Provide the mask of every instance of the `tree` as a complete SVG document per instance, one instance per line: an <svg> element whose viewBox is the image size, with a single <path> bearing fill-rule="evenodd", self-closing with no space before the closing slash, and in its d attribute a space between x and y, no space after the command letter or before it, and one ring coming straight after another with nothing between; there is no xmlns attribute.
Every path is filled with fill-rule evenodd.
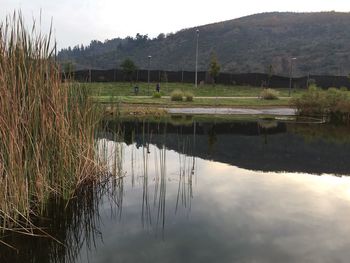
<svg viewBox="0 0 350 263"><path fill-rule="evenodd" d="M167 89L168 77L166 72L164 71L161 76L161 82L165 82L165 87L167 91Z"/></svg>
<svg viewBox="0 0 350 263"><path fill-rule="evenodd" d="M145 44L146 44L149 39L147 34L143 35L139 33L137 33L135 39L135 41L136 45L141 46Z"/></svg>
<svg viewBox="0 0 350 263"><path fill-rule="evenodd" d="M67 79L70 80L74 78L75 64L71 61L67 61L63 63L62 64L63 71L65 75L66 80Z"/></svg>
<svg viewBox="0 0 350 263"><path fill-rule="evenodd" d="M270 81L274 73L273 65L271 64L270 63L268 70L268 78L267 87L270 87Z"/></svg>
<svg viewBox="0 0 350 263"><path fill-rule="evenodd" d="M163 33L161 33L157 36L157 40L161 40L165 39L165 34Z"/></svg>
<svg viewBox="0 0 350 263"><path fill-rule="evenodd" d="M164 70L161 76L161 82L163 82L167 83L168 81L168 77L166 72Z"/></svg>
<svg viewBox="0 0 350 263"><path fill-rule="evenodd" d="M211 54L211 58L209 70L209 73L211 77L213 82L211 83L215 86L217 76L219 75L220 70L220 66L217 59L215 52L212 52ZM216 95L216 104L218 101L218 99ZM217 95L217 92L216 93Z"/></svg>
<svg viewBox="0 0 350 263"><path fill-rule="evenodd" d="M133 61L130 59L128 58L124 60L120 65L124 73L127 77L130 82L132 82L133 78L132 78L134 73L137 69L137 67Z"/></svg>
<svg viewBox="0 0 350 263"><path fill-rule="evenodd" d="M212 51L210 65L209 69L209 73L212 78L214 84L216 83L216 79L219 74L220 70L220 66L217 59L216 54L213 52Z"/></svg>

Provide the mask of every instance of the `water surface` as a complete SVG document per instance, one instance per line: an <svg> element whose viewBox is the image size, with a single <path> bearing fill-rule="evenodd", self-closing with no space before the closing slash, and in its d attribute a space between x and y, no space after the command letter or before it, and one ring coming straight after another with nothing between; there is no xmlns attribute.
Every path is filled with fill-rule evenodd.
<svg viewBox="0 0 350 263"><path fill-rule="evenodd" d="M20 250L19 254L4 249L0 250L2 262L77 262L348 262L350 257L350 226L348 222L350 214L350 166L348 159L350 147L347 128L318 125L295 124L271 121L237 121L229 122L207 121L198 122L187 121L184 126L176 119L172 122L137 121L133 120L122 123L109 123L106 131L99 133L99 155L109 162L110 172L115 176L105 181L102 187L86 190L81 199L72 202L70 206L55 204L46 209L47 219L39 221L47 226L50 233L66 245L66 248L51 240L28 237L11 236L6 239Z"/></svg>

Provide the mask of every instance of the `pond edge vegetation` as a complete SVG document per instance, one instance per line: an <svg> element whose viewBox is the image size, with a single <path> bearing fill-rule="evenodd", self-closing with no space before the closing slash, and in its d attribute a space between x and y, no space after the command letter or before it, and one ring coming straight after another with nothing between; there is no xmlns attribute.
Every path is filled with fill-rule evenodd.
<svg viewBox="0 0 350 263"><path fill-rule="evenodd" d="M318 116L324 118L334 123L346 124L350 124L350 97L348 93L347 88L330 88L326 90L321 89L315 86L310 86L306 92L297 98L292 98L291 103L296 109L298 114L304 116Z"/></svg>
<svg viewBox="0 0 350 263"><path fill-rule="evenodd" d="M38 229L33 223L32 218L41 214L48 200L53 198L62 199L68 201L75 196L76 190L88 184L94 184L105 171L105 166L96 159L96 153L95 132L102 113L89 97L85 88L78 84L68 81L62 83L59 67L55 60L55 45L52 41L51 30L47 36L36 30L35 21L31 31L27 30L20 12L15 12L12 16L8 16L5 21L0 24L0 190L0 235L7 230L29 234Z"/></svg>

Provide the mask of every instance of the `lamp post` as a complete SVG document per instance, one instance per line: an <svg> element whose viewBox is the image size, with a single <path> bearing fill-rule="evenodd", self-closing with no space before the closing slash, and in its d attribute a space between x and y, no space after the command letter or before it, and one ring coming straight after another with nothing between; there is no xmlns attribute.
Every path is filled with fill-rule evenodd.
<svg viewBox="0 0 350 263"><path fill-rule="evenodd" d="M198 75L197 77L198 71L198 43L199 35L199 31L197 28L196 33L196 53L195 68L195 88L197 88L198 80Z"/></svg>
<svg viewBox="0 0 350 263"><path fill-rule="evenodd" d="M148 57L148 95L149 97L150 82L150 70L151 60L152 56L150 54Z"/></svg>
<svg viewBox="0 0 350 263"><path fill-rule="evenodd" d="M290 74L289 78L290 76L289 87L289 98L291 95L292 84L293 70L293 61L297 59L294 57L295 58L290 58Z"/></svg>

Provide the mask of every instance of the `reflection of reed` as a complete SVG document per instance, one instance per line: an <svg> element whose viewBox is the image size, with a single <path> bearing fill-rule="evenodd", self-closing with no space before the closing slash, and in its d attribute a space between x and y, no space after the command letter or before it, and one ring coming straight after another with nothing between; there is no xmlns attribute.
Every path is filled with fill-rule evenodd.
<svg viewBox="0 0 350 263"><path fill-rule="evenodd" d="M124 131L125 130L121 129L119 122L112 128L111 132L113 133L113 143L106 140L100 140L98 147L98 151L100 155L100 159L108 166L109 175L110 175L108 187L108 192L107 196L113 205L113 203L117 205L117 209L113 209L111 206L111 211L117 213L119 218L121 218L122 214L124 191L124 181L125 173L123 169L124 153L124 148L122 143L120 143L123 139L125 135Z"/></svg>
<svg viewBox="0 0 350 263"><path fill-rule="evenodd" d="M160 154L160 161L159 159L160 167L160 182L159 195L158 204L157 221L157 225L158 227L160 223L162 227L162 232L164 235L165 221L166 201L166 149L164 145L163 144L163 148L159 150Z"/></svg>
<svg viewBox="0 0 350 263"><path fill-rule="evenodd" d="M142 139L143 145L142 149L143 171L143 186L142 191L143 189L142 198L142 210L141 219L143 227L146 227L144 226L150 224L151 226L152 222L150 207L149 203L148 184L148 168L149 158L148 154L150 153L149 144L150 143L146 143L146 137L145 124L144 122L142 133ZM148 136L148 142L149 142L150 137L149 128L149 124L148 126L147 134Z"/></svg>
<svg viewBox="0 0 350 263"><path fill-rule="evenodd" d="M134 159L136 158L135 149L134 147L131 147L131 174L132 178L131 179L132 187L134 187L135 183L135 170L134 168L136 160ZM132 134L132 142L136 141L135 140L135 131L133 131Z"/></svg>
<svg viewBox="0 0 350 263"><path fill-rule="evenodd" d="M41 239L33 239L33 237L25 237L14 234L3 239L8 243L12 244L22 252L16 256L12 249L5 252L1 251L0 262L35 262L40 258L44 258L51 262L75 262L82 248L86 247L88 252L95 244L96 237L100 234L98 230L99 224L99 204L102 197L110 200L113 216L122 219L126 184L130 183L131 188L140 183L142 194L141 219L143 227L152 229L156 231L161 230L163 237L166 223L167 173L166 124L163 131L158 131L162 139L161 146L152 145L152 131L147 123L144 123L141 133L134 132L131 137L131 145L127 147L124 141L125 134L120 123L108 132L110 140L100 139L97 144L100 163L108 166L109 176L104 178L99 185L94 185L81 189L75 193L75 197L68 204L63 200L52 199L48 205L42 208L45 218L38 218L36 224L46 226L48 234L56 238L59 242L49 238ZM192 180L194 173L195 159L188 155L180 154L179 159L180 171L178 193L175 210L177 211L181 205L190 209L192 196ZM193 144L189 138L184 138L180 133L179 142L184 153L190 151ZM150 165L150 161L154 161L154 168ZM40 235L40 230L34 233ZM136 138L141 135L141 139ZM40 251L36 250L39 246Z"/></svg>
<svg viewBox="0 0 350 263"><path fill-rule="evenodd" d="M146 147L143 147L142 151L143 163L143 174L142 179L143 177L142 192L142 216L141 214L142 225L145 227L146 224L152 225L152 221L150 207L149 203L148 184L148 167L149 157L148 159L149 146Z"/></svg>
<svg viewBox="0 0 350 263"><path fill-rule="evenodd" d="M101 197L106 194L106 183L101 183L99 186L92 183L77 190L74 195L74 198L68 201L54 197L50 198L48 203L43 208L42 217L35 217L34 220L35 225L41 225L42 229L37 229L30 235L25 235L15 232L7 233L3 236L3 240L14 247L17 251L10 249L2 248L0 255L0 262L30 262L50 262L55 263L72 262L76 262L82 248L85 246L88 251L95 246L95 241L100 232L98 231L100 219L98 209ZM44 234L45 237L40 237Z"/></svg>
<svg viewBox="0 0 350 263"><path fill-rule="evenodd" d="M184 154L179 154L179 179L177 195L175 210L175 213L177 213L180 201L182 206L186 208L190 211L191 209L191 201L193 197L192 182L193 184L193 177L195 174L195 158ZM189 139L188 137L182 141L181 145L178 146L182 148L181 151L184 152L188 152L189 143Z"/></svg>
<svg viewBox="0 0 350 263"><path fill-rule="evenodd" d="M124 182L123 161L124 152L123 149L123 144L119 143L115 144L114 145L115 149L113 154L114 158L113 165L113 176L110 180L110 184L112 189L109 192L108 196L111 201L112 199L117 206L119 208L116 210L118 214L118 217L121 218L122 214L123 205L124 187ZM113 209L110 210L114 211Z"/></svg>
<svg viewBox="0 0 350 263"><path fill-rule="evenodd" d="M149 159L152 155L154 162L154 175L153 207L156 211L156 229L161 228L164 235L164 233L166 218L166 199L167 179L166 172L167 174L166 146L166 124L163 131L159 131L163 134L162 144L161 148L152 147L152 151L151 153L150 145L152 138L152 131L149 130L149 124L144 122L142 132L142 214L141 219L143 227L147 226L152 227L153 220L152 222L152 209L150 204L149 181L150 176L149 171ZM193 182L193 177L195 174L195 157L183 154L179 154L179 163L180 171L177 200L176 199L175 213L179 209L180 203L183 207L191 209L191 200L193 197L193 192L192 188ZM193 138L184 137L181 132L181 127L178 136L179 147L179 152L189 153L194 154L195 138L195 124ZM135 170L135 164L134 159L138 156L134 153L135 147L132 147L131 170L133 175Z"/></svg>

